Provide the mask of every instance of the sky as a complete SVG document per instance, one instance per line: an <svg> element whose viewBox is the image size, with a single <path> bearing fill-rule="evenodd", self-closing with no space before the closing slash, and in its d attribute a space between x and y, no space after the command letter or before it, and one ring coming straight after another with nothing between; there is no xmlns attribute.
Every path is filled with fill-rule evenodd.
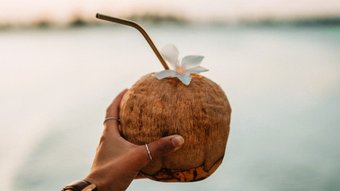
<svg viewBox="0 0 340 191"><path fill-rule="evenodd" d="M0 0L0 23L28 23L39 20L49 20L57 22L66 22L77 13L86 18L92 18L98 12L114 15L127 15L137 13L150 12L174 14L179 14L194 20L209 20L213 19L224 20L253 20L267 18L285 19L327 16L340 16L340 0L215 0L211 1L203 0L179 0L175 1L165 0L98 0L36 0L32 1L22 0Z"/></svg>

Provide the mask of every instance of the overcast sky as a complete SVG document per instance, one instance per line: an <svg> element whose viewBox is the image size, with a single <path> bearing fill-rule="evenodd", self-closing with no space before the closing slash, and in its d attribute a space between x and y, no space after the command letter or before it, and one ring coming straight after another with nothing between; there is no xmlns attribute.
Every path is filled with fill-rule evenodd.
<svg viewBox="0 0 340 191"><path fill-rule="evenodd" d="M80 12L87 17L94 17L96 12L107 13L113 15L129 14L148 11L174 13L182 14L193 19L212 19L216 18L220 19L231 20L265 18L287 18L304 17L327 16L333 15L340 16L340 0L176 0L119 0L55 0L34 0L30 1L26 0L0 0L0 23L16 23L29 22L43 18L48 18L55 21L61 22L65 22L76 12Z"/></svg>

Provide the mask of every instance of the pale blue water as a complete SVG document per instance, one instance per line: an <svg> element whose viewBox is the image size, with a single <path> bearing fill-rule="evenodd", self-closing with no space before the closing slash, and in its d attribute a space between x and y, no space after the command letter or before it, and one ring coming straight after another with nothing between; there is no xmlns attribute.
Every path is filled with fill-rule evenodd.
<svg viewBox="0 0 340 191"><path fill-rule="evenodd" d="M331 191L340 189L340 108L340 27L256 27L198 26L171 26L160 25L145 27L159 47L168 43L175 43L183 55L191 54L201 54L206 57L201 65L210 69L205 75L221 85L227 94L233 108L231 130L226 156L221 167L209 178L201 182L184 184L168 183L161 183L145 180L135 181L129 189L134 191L183 190L203 191L208 190L230 190L234 191L251 190L257 191L288 190ZM84 177L89 169L102 128L101 125L105 108L120 90L131 85L143 75L147 73L162 70L161 66L142 37L131 28L107 27L42 30L16 30L0 32L0 129L0 177L2 190L21 191L36 191L57 190L70 181Z"/></svg>

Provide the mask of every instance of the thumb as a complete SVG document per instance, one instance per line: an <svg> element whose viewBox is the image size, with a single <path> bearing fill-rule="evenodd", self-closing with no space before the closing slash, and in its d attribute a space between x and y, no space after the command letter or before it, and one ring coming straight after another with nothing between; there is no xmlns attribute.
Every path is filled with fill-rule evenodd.
<svg viewBox="0 0 340 191"><path fill-rule="evenodd" d="M148 144L148 146L152 159L156 159L164 156L179 149L183 146L184 142L184 140L182 136L178 135L172 135L170 136L164 137L160 139L155 141ZM147 152L147 150L145 150L146 156L148 160L150 160L149 155Z"/></svg>

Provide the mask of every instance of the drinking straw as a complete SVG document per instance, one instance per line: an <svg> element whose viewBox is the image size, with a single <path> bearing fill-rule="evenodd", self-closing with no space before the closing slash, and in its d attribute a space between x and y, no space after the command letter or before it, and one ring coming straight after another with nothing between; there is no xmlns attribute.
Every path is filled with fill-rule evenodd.
<svg viewBox="0 0 340 191"><path fill-rule="evenodd" d="M152 49L163 66L165 70L169 69L169 68L165 61L151 39L147 33L141 26L136 23L135 22L119 18L109 16L97 13L96 16L96 18L104 20L121 24L125 25L130 26L136 29L140 32L141 32L144 37Z"/></svg>

